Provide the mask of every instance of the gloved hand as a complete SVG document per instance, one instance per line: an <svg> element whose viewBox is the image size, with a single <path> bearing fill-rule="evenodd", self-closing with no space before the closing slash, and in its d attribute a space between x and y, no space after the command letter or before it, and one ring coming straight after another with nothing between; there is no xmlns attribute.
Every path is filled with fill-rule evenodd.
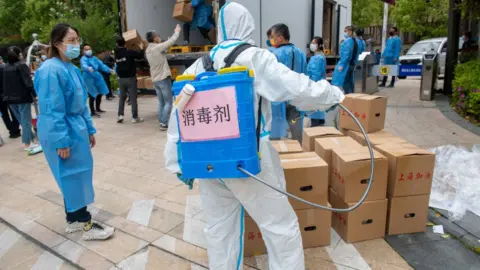
<svg viewBox="0 0 480 270"><path fill-rule="evenodd" d="M177 178L189 187L190 190L193 189L193 184L195 179L188 179L183 177L181 173L177 173Z"/></svg>

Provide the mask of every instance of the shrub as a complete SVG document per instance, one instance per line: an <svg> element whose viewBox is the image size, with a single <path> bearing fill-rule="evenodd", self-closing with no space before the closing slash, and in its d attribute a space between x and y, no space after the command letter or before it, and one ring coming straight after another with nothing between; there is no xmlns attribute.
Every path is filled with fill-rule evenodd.
<svg viewBox="0 0 480 270"><path fill-rule="evenodd" d="M455 80L453 81L453 85L454 91L452 97L452 105L456 107L463 114L469 116L473 116L476 120L480 120L480 60L472 60L462 64L457 65L455 69Z"/></svg>

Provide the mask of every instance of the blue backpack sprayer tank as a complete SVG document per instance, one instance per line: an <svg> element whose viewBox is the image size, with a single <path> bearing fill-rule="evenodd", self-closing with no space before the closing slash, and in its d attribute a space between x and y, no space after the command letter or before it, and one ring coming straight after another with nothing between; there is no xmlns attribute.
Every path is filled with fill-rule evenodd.
<svg viewBox="0 0 480 270"><path fill-rule="evenodd" d="M370 154L371 166L370 178L365 193L358 203L347 209L338 209L312 203L282 190L272 186L256 176L261 171L259 145L259 125L261 113L255 114L256 98L257 96L254 89L254 72L246 67L238 66L221 69L217 72L205 72L198 75L185 75L179 76L173 86L173 90L175 97L175 105L178 120L179 140L177 144L179 163L183 178L200 180L230 178L252 178L284 195L317 208L337 212L349 212L359 207L365 200L371 188L374 174L374 156L372 146L364 129L352 113L342 105L337 104L351 116L360 128L365 137Z"/></svg>

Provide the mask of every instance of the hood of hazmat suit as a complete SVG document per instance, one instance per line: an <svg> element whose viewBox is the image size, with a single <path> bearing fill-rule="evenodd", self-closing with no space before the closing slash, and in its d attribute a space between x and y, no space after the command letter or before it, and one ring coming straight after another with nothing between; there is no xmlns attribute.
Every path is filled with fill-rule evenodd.
<svg viewBox="0 0 480 270"><path fill-rule="evenodd" d="M262 236L268 250L270 269L305 269L302 242L297 217L286 196L275 191L252 179L222 179L200 180L199 184L203 210L207 221L205 235L208 246L209 263L210 269L243 269L244 223L245 210L253 218L261 230ZM313 82L305 75L294 72L284 65L278 62L276 57L266 49L252 47L241 53L232 66L245 66L254 70L255 76L254 87L257 94L255 98L256 110L258 110L259 98L263 97L261 118L255 121L261 121L260 149L261 155L261 172L257 175L272 185L285 190L285 180L279 156L269 141L269 135L271 119L271 102L289 101L302 110L325 110L343 101L343 91L324 80ZM225 66L224 59L237 45L247 42L253 44L252 35L255 28L253 17L246 8L234 1L223 6L219 13L218 45L210 52L216 71ZM181 173L178 161L177 144L179 137L176 112L172 110L165 152L166 168L173 173ZM186 70L184 74L201 74L204 70L201 58Z"/></svg>

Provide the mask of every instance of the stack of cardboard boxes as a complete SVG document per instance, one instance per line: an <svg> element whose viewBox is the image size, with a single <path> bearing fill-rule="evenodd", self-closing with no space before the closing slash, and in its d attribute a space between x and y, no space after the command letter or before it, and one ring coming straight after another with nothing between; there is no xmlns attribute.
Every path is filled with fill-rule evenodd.
<svg viewBox="0 0 480 270"><path fill-rule="evenodd" d="M376 149L387 157L389 161L388 192L389 201L388 208L388 213L387 234L391 235L421 232L425 231L428 214L429 196L431 189L433 172L435 163L435 154L411 144L385 144L376 146Z"/></svg>
<svg viewBox="0 0 480 270"><path fill-rule="evenodd" d="M351 94L346 96L344 104L357 118L363 126L375 151L375 155L380 155L388 160L388 173L387 188L388 202L386 230L388 235L411 233L424 231L428 213L428 204L435 159L435 155L414 145L409 144L406 140L394 136L390 133L383 130L385 121L387 101L385 97L367 95L363 94ZM363 146L367 145L364 137L359 128L350 116L345 112L341 110L339 126L352 138ZM374 185L378 185L377 162L375 163L375 172ZM339 152L337 158L345 154ZM382 177L384 177L384 169L381 170ZM383 161L380 166L385 167ZM371 193L376 191L372 188ZM368 199L372 197L370 193Z"/></svg>
<svg viewBox="0 0 480 270"><path fill-rule="evenodd" d="M323 160L314 152L302 152L302 149L298 141L285 140L272 142L277 151L281 153L280 157L285 176L286 184L286 191L294 195L320 205L328 205L328 164ZM318 209L311 206L289 198L289 200L298 218L304 248L312 248L330 245L331 212ZM259 255L266 253L266 248L260 231L258 227L251 217L247 214L245 218L245 247L244 252L245 256Z"/></svg>
<svg viewBox="0 0 480 270"><path fill-rule="evenodd" d="M189 7L188 3L189 4L192 2L189 0L177 0L175 5L174 6L173 14L172 17L182 22L191 22L193 19L193 11L194 13L193 7Z"/></svg>

